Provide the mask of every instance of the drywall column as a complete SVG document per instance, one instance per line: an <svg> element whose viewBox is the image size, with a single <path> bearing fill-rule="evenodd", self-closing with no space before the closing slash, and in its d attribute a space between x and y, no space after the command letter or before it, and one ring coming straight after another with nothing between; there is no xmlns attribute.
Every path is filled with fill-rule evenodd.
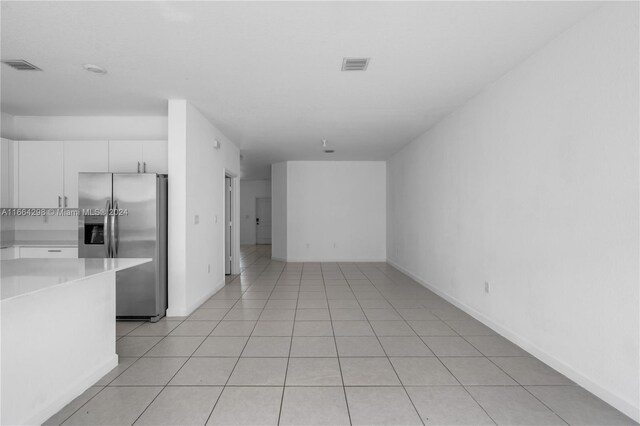
<svg viewBox="0 0 640 426"><path fill-rule="evenodd" d="M169 100L168 105L168 201L168 305L167 316L183 316L186 312L186 266L187 262L186 237L187 173L186 147L187 105L186 100Z"/></svg>
<svg viewBox="0 0 640 426"><path fill-rule="evenodd" d="M287 261L287 162L282 163L277 163L272 165L271 183L272 187L271 191L272 197L272 258L278 260Z"/></svg>
<svg viewBox="0 0 640 426"><path fill-rule="evenodd" d="M212 295L224 286L224 184L225 172L239 177L239 149L199 111L185 100L170 100L169 105L169 249L169 305L168 316L185 316L190 314ZM237 261L239 254L239 233L236 227L233 237L234 257ZM233 222L239 224L239 201L236 195Z"/></svg>

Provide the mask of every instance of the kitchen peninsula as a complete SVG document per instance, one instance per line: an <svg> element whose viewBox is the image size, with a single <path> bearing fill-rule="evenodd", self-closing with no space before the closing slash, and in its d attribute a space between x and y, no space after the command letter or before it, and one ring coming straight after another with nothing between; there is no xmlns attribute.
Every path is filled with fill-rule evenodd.
<svg viewBox="0 0 640 426"><path fill-rule="evenodd" d="M117 365L118 359L115 349L115 276L117 271L148 263L151 259L18 259L0 261L1 357L1 391L2 395L1 424L40 424L81 393Z"/></svg>

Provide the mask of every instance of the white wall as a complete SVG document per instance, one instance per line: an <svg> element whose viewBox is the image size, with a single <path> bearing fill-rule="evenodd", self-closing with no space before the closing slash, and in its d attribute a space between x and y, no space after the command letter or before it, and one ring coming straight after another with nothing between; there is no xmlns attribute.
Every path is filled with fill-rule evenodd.
<svg viewBox="0 0 640 426"><path fill-rule="evenodd" d="M242 180L240 183L241 190L240 205L240 244L256 244L256 198L271 198L271 180Z"/></svg>
<svg viewBox="0 0 640 426"><path fill-rule="evenodd" d="M167 116L14 116L15 135L13 139L20 140L167 140Z"/></svg>
<svg viewBox="0 0 640 426"><path fill-rule="evenodd" d="M287 163L287 260L293 261L386 261L386 163L378 161L293 161Z"/></svg>
<svg viewBox="0 0 640 426"><path fill-rule="evenodd" d="M608 4L576 25L394 156L388 163L388 254L389 260L633 418L640 421L638 404L640 400L639 301L639 164L638 3ZM484 294L484 281L490 282L491 292Z"/></svg>
<svg viewBox="0 0 640 426"><path fill-rule="evenodd" d="M287 162L273 164L271 169L272 199L272 258L278 260L287 260Z"/></svg>
<svg viewBox="0 0 640 426"><path fill-rule="evenodd" d="M189 314L224 285L224 183L225 172L239 177L239 149L215 127L195 108L184 100L169 100L169 107L169 244L169 303L168 316L183 316ZM239 229L234 234L234 272L239 270ZM239 197L235 198L233 222L239 223ZM213 147L214 139L221 143L220 150ZM237 184L235 193L239 195L239 189Z"/></svg>
<svg viewBox="0 0 640 426"><path fill-rule="evenodd" d="M4 112L0 112L0 137L12 140L16 140L17 136L15 121L15 116L11 115Z"/></svg>

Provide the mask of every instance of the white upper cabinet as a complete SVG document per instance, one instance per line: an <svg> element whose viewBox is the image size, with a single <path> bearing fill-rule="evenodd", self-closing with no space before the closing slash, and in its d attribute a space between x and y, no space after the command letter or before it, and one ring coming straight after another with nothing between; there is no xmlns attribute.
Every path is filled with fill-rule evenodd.
<svg viewBox="0 0 640 426"><path fill-rule="evenodd" d="M143 145L143 141L109 141L109 150L108 154L109 164L109 172L116 173L138 173L142 171Z"/></svg>
<svg viewBox="0 0 640 426"><path fill-rule="evenodd" d="M168 173L168 152L167 141L109 141L109 171L115 173Z"/></svg>
<svg viewBox="0 0 640 426"><path fill-rule="evenodd" d="M64 173L63 169L64 145L62 141L21 141L17 144L19 153L18 176L18 205L22 208L33 208L62 207L64 192Z"/></svg>
<svg viewBox="0 0 640 426"><path fill-rule="evenodd" d="M108 172L108 141L64 141L64 196L63 203L64 207L73 208L78 208L78 173L83 172Z"/></svg>
<svg viewBox="0 0 640 426"><path fill-rule="evenodd" d="M0 155L1 169L0 183L1 201L0 207L43 208L54 208L61 207L78 208L78 172L148 173L168 173L167 141L25 141L15 142L2 139ZM17 154L17 174L11 162L14 149Z"/></svg>
<svg viewBox="0 0 640 426"><path fill-rule="evenodd" d="M78 172L108 172L108 141L21 141L17 143L19 152L18 183L18 205L22 208L40 208L59 207L78 208Z"/></svg>
<svg viewBox="0 0 640 426"><path fill-rule="evenodd" d="M143 141L143 171L147 173L153 173L168 174L168 146L167 141Z"/></svg>

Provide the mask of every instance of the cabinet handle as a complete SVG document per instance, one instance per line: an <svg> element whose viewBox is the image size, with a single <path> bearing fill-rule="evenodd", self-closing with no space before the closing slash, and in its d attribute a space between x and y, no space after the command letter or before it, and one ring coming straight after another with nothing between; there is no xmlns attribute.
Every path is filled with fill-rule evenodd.
<svg viewBox="0 0 640 426"><path fill-rule="evenodd" d="M62 206L62 197L60 196L58 196L58 208L61 208Z"/></svg>
<svg viewBox="0 0 640 426"><path fill-rule="evenodd" d="M143 162L143 172L146 173L146 162Z"/></svg>
<svg viewBox="0 0 640 426"><path fill-rule="evenodd" d="M64 196L64 206L65 208L69 205L68 204L67 196Z"/></svg>
<svg viewBox="0 0 640 426"><path fill-rule="evenodd" d="M57 250L50 250L52 249L46 251L51 252L60 252L63 251L59 249Z"/></svg>
<svg viewBox="0 0 640 426"><path fill-rule="evenodd" d="M137 165L137 173L140 173L140 163L138 160Z"/></svg>

